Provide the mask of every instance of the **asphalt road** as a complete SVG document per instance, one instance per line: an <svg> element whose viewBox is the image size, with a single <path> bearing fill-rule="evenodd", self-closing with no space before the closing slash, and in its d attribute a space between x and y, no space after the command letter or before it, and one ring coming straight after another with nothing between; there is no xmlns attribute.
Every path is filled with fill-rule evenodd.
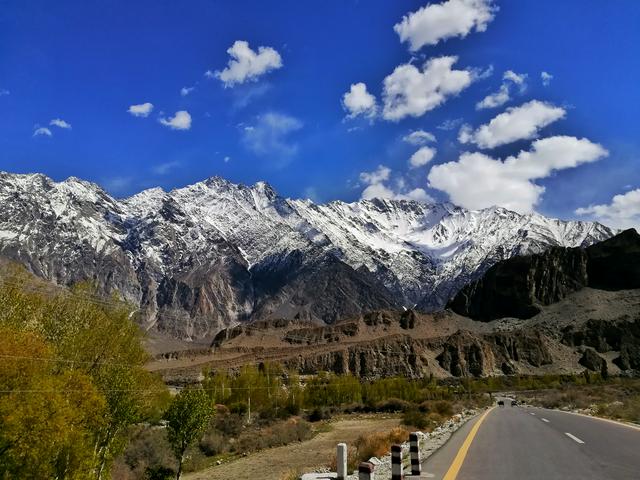
<svg viewBox="0 0 640 480"><path fill-rule="evenodd" d="M551 410L526 407L495 407L482 419L478 416L459 429L446 444L423 464L421 478L469 480L607 480L640 479L640 429L613 422Z"/></svg>

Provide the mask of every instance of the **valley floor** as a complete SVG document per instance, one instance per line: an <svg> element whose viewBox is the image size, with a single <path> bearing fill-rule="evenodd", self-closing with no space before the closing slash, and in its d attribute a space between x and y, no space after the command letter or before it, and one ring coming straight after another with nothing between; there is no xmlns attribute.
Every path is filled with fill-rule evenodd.
<svg viewBox="0 0 640 480"><path fill-rule="evenodd" d="M330 463L337 444L341 442L353 443L359 436L381 431L387 432L400 424L400 417L387 415L369 415L365 417L355 418L351 416L335 420L331 422L329 431L320 433L310 440L290 445L264 450L234 461L217 466L211 467L205 470L184 475L184 480L227 480L249 478L279 479L291 472L298 472L309 471Z"/></svg>

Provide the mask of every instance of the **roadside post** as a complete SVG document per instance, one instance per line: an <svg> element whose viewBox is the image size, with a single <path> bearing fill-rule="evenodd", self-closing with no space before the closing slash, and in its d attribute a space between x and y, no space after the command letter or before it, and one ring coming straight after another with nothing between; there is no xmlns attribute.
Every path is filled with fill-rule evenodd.
<svg viewBox="0 0 640 480"><path fill-rule="evenodd" d="M391 474L392 472L391 480L403 480L402 463L402 446L397 444L391 446Z"/></svg>
<svg viewBox="0 0 640 480"><path fill-rule="evenodd" d="M358 473L358 480L374 480L374 464L367 462L363 462L359 464Z"/></svg>
<svg viewBox="0 0 640 480"><path fill-rule="evenodd" d="M339 443L337 446L337 452L336 456L337 460L337 480L345 480L347 475L347 447L346 443Z"/></svg>
<svg viewBox="0 0 640 480"><path fill-rule="evenodd" d="M419 449L419 437L417 432L411 433L409 438L410 442L411 476L419 476L421 473L420 450Z"/></svg>

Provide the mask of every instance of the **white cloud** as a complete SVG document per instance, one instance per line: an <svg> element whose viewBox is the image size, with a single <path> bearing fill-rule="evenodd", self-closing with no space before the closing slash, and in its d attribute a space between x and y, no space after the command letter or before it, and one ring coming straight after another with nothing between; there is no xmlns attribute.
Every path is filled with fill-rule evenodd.
<svg viewBox="0 0 640 480"><path fill-rule="evenodd" d="M227 51L232 58L224 70L215 72L215 76L223 82L225 87L232 87L236 84L240 84L246 81L255 80L260 76L272 70L281 68L283 64L280 54L271 47L259 46L257 52L251 49L247 41L237 40Z"/></svg>
<svg viewBox="0 0 640 480"><path fill-rule="evenodd" d="M461 143L472 143L477 145L481 148L493 148L500 145L511 143L518 140L534 138L542 128L564 117L566 113L565 109L540 101L534 100L517 107L510 108L495 117L487 124L481 126L474 131L468 126L463 126L458 138Z"/></svg>
<svg viewBox="0 0 640 480"><path fill-rule="evenodd" d="M52 119L49 124L49 125L58 127L64 129L70 129L72 128L71 124L68 123L62 119L56 118L57 119Z"/></svg>
<svg viewBox="0 0 640 480"><path fill-rule="evenodd" d="M579 215L591 215L598 220L611 226L618 228L633 228L640 229L640 189L635 189L622 194L618 194L614 196L609 204L591 205L587 207L578 209L574 212Z"/></svg>
<svg viewBox="0 0 640 480"><path fill-rule="evenodd" d="M0 89L0 96L10 95L10 91L6 89Z"/></svg>
<svg viewBox="0 0 640 480"><path fill-rule="evenodd" d="M493 6L491 0L449 0L439 4L429 4L403 17L402 21L394 26L394 30L399 35L401 42L409 42L411 52L415 51L426 45L434 45L443 40L454 37L464 37L472 31L482 32L486 30L488 23L492 21L497 8Z"/></svg>
<svg viewBox="0 0 640 480"><path fill-rule="evenodd" d="M416 188L405 193L398 193L395 198L399 200L411 200L416 201L422 203L435 203L435 201L424 189L420 188Z"/></svg>
<svg viewBox="0 0 640 480"><path fill-rule="evenodd" d="M228 163L231 159L231 157L229 156L225 156L223 160L225 162L223 163Z"/></svg>
<svg viewBox="0 0 640 480"><path fill-rule="evenodd" d="M503 80L509 81L519 86L525 86L526 84L527 74L518 74L512 71L513 70L507 70L503 75Z"/></svg>
<svg viewBox="0 0 640 480"><path fill-rule="evenodd" d="M423 146L412 155L409 162L411 168L417 168L425 165L431 161L434 157L436 153L436 149L431 147Z"/></svg>
<svg viewBox="0 0 640 480"><path fill-rule="evenodd" d="M541 80L544 87L545 85L545 87L550 85L552 78L553 80L553 75L552 75L545 71L541 72Z"/></svg>
<svg viewBox="0 0 640 480"><path fill-rule="evenodd" d="M52 137L52 133L50 129L45 127L37 127L36 125L36 127L33 134L34 137L39 136L45 136Z"/></svg>
<svg viewBox="0 0 640 480"><path fill-rule="evenodd" d="M160 117L158 120L161 124L175 130L190 130L192 121L190 114L186 111L177 111L173 117L168 118Z"/></svg>
<svg viewBox="0 0 640 480"><path fill-rule="evenodd" d="M510 89L508 84L502 84L498 91L488 95L482 100L476 104L476 109L480 110L481 109L495 108L501 106L507 102L511 99L510 94Z"/></svg>
<svg viewBox="0 0 640 480"><path fill-rule="evenodd" d="M408 116L418 117L444 103L448 97L459 93L470 85L474 79L474 73L469 70L452 70L452 66L457 60L457 56L445 56L429 59L423 67L423 71L411 64L404 64L396 67L394 71L384 79L383 99L384 103L383 116L386 120L397 121Z"/></svg>
<svg viewBox="0 0 640 480"><path fill-rule="evenodd" d="M191 87L185 87L181 88L180 92L181 96L186 96L190 94L195 88L195 86Z"/></svg>
<svg viewBox="0 0 640 480"><path fill-rule="evenodd" d="M445 131L455 130L458 126L462 124L464 120L461 118L457 118L455 119L449 119L445 120L436 127L437 129Z"/></svg>
<svg viewBox="0 0 640 480"><path fill-rule="evenodd" d="M436 142L436 138L433 134L420 129L411 132L403 137L403 141L412 145L420 146L432 142Z"/></svg>
<svg viewBox="0 0 640 480"><path fill-rule="evenodd" d="M178 161L170 161L157 165L152 168L153 173L157 174L158 175L164 175L168 173L172 170L180 166L182 164Z"/></svg>
<svg viewBox="0 0 640 480"><path fill-rule="evenodd" d="M211 70L207 70L204 74L205 77L209 79L217 78L216 77L216 72L215 72Z"/></svg>
<svg viewBox="0 0 640 480"><path fill-rule="evenodd" d="M430 186L447 193L453 203L469 209L479 209L497 205L523 213L531 212L539 201L545 189L532 181L548 177L555 171L576 167L581 164L593 162L608 155L607 149L584 138L580 139L567 136L556 136L533 141L531 151L522 151L516 156L511 156L502 161L481 153L463 153L457 161L434 166L428 176Z"/></svg>
<svg viewBox="0 0 640 480"><path fill-rule="evenodd" d="M514 85L518 86L521 94L526 90L526 82L527 74L518 74L508 69L503 75L503 82L497 92L492 93L476 104L476 109L480 110L481 109L495 108L503 105L511 99L511 86Z"/></svg>
<svg viewBox="0 0 640 480"><path fill-rule="evenodd" d="M362 172L359 177L361 182L370 185L381 183L390 179L391 169L383 165L379 165L375 171L369 172Z"/></svg>
<svg viewBox="0 0 640 480"><path fill-rule="evenodd" d="M396 184L396 189L387 185L392 172L389 168L383 165L379 165L376 170L369 172L362 172L359 177L361 183L365 184L366 186L361 194L361 199L371 199L376 198L402 200L412 200L424 203L430 203L434 202L433 198L422 188L417 188L409 190L406 186L404 180L400 179Z"/></svg>
<svg viewBox="0 0 640 480"><path fill-rule="evenodd" d="M272 85L266 82L262 82L257 84L247 84L233 89L233 95L234 99L232 105L234 109L242 109L246 107L257 99L263 96L272 89Z"/></svg>
<svg viewBox="0 0 640 480"><path fill-rule="evenodd" d="M270 112L260 116L254 125L246 126L244 128L243 140L247 147L255 153L259 155L276 155L285 159L291 157L297 153L298 149L298 145L289 140L290 134L302 128L303 126L302 122L291 116L274 112Z"/></svg>
<svg viewBox="0 0 640 480"><path fill-rule="evenodd" d="M342 100L343 107L348 113L348 118L354 118L360 115L370 118L376 117L377 109L376 97L367 91L367 87L365 83L360 82L352 85L351 84L350 91L344 94Z"/></svg>
<svg viewBox="0 0 640 480"><path fill-rule="evenodd" d="M126 192L132 184L133 180L131 177L115 177L104 180L102 183L106 188L109 191L114 194L118 194Z"/></svg>
<svg viewBox="0 0 640 480"><path fill-rule="evenodd" d="M132 115L138 117L148 117L152 111L155 106L151 103L148 102L140 104L132 105L128 108L128 112Z"/></svg>

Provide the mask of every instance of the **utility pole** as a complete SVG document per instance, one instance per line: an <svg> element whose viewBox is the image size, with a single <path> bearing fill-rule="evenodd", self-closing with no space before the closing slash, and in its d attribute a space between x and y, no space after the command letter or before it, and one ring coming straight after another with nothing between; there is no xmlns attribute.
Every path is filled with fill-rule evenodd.
<svg viewBox="0 0 640 480"><path fill-rule="evenodd" d="M248 394L248 423L251 423L251 392L250 387L249 385Z"/></svg>

